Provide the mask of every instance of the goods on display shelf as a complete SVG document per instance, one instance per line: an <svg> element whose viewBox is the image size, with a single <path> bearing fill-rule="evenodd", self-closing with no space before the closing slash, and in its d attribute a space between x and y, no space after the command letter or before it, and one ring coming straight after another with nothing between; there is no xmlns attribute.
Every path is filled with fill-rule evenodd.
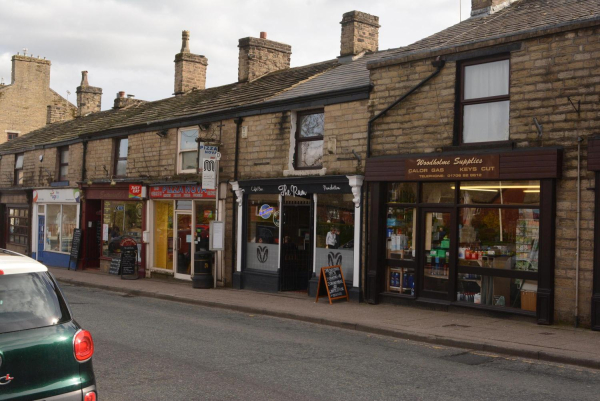
<svg viewBox="0 0 600 401"><path fill-rule="evenodd" d="M414 274L414 268L400 268L388 267L388 275L387 292L396 292L405 295L410 295L414 296L415 287Z"/></svg>
<svg viewBox="0 0 600 401"><path fill-rule="evenodd" d="M516 269L521 270L527 270L538 271L539 233L539 220L535 219L519 219L517 222L516 249Z"/></svg>

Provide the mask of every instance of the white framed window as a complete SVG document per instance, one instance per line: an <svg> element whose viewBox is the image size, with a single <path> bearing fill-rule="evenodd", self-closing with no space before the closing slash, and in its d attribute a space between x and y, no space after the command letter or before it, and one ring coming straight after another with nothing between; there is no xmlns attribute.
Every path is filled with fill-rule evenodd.
<svg viewBox="0 0 600 401"><path fill-rule="evenodd" d="M461 143L471 143L505 141L509 139L510 83L510 61L507 55L490 59L465 62L461 67L462 83L460 103L461 107Z"/></svg>
<svg viewBox="0 0 600 401"><path fill-rule="evenodd" d="M198 143L196 141L198 137L198 128L183 128L178 131L178 173L196 173L197 171Z"/></svg>

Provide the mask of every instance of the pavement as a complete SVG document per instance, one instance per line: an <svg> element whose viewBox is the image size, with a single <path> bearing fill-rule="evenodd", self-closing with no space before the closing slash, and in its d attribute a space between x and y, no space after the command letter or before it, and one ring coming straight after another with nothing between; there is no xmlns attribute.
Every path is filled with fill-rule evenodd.
<svg viewBox="0 0 600 401"><path fill-rule="evenodd" d="M587 329L556 325L552 326L540 326L531 321L523 321L518 319L493 317L470 313L438 311L409 306L401 306L385 304L374 305L335 301L331 306L327 299L320 299L318 303L304 294L290 293L275 294L222 288L216 289L194 289L190 282L172 281L157 279L123 280L118 276L101 273L96 270L75 271L51 267L49 269L59 282L135 295L231 310L252 314L258 314L302 321L426 343L501 354L536 360L600 369L600 333Z"/></svg>

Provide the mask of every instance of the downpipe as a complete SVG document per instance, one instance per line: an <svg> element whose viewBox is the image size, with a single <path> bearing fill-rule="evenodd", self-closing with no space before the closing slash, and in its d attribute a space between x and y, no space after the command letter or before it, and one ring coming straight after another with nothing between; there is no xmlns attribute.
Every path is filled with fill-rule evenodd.
<svg viewBox="0 0 600 401"><path fill-rule="evenodd" d="M580 261L580 226L581 204L581 144L583 139L580 135L577 139L577 201L576 224L576 257L575 292L575 300L574 323L575 328L577 328L579 323L578 309L579 305L579 283Z"/></svg>

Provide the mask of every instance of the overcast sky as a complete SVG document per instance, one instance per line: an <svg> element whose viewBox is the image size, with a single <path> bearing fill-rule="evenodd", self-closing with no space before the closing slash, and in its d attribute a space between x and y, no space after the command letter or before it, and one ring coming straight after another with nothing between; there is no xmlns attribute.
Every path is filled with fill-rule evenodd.
<svg viewBox="0 0 600 401"><path fill-rule="evenodd" d="M339 55L342 14L353 9L380 16L379 49L388 49L406 45L459 22L459 6L462 1L462 19L469 17L471 0L171 0L0 0L0 76L9 85L11 73L11 56L27 47L29 53L52 60L51 87L63 96L70 90L69 100L75 103L75 91L81 80L81 71L89 70L89 84L103 88L102 109L111 109L116 93L121 90L145 100L155 100L172 96L174 81L174 55L181 50L181 30L191 30L190 48L192 53L205 55L208 59L207 82L208 88L237 81L238 39L249 36L258 37L260 31L267 31L269 39L292 45L292 67L335 58Z"/></svg>

